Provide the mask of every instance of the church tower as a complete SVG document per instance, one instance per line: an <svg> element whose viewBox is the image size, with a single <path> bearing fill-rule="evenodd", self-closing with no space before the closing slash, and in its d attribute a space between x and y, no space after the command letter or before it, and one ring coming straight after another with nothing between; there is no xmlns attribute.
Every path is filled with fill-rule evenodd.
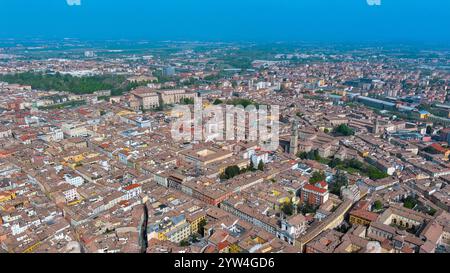
<svg viewBox="0 0 450 273"><path fill-rule="evenodd" d="M296 119L293 123L291 130L291 135L289 153L295 156L296 156L298 152L298 136L299 138L298 129L298 122Z"/></svg>
<svg viewBox="0 0 450 273"><path fill-rule="evenodd" d="M373 134L378 134L380 130L380 126L378 116L375 120L373 130Z"/></svg>

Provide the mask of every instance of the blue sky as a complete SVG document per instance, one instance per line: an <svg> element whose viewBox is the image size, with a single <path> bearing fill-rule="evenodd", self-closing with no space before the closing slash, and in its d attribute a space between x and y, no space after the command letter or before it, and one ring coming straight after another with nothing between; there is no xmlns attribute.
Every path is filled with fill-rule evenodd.
<svg viewBox="0 0 450 273"><path fill-rule="evenodd" d="M369 6L366 0L81 0L81 6L68 6L65 0L0 0L0 38L27 38L32 37L55 38L112 39L181 40L242 41L341 41L364 42L370 41L409 42L450 42L450 0L381 0L381 6Z"/></svg>

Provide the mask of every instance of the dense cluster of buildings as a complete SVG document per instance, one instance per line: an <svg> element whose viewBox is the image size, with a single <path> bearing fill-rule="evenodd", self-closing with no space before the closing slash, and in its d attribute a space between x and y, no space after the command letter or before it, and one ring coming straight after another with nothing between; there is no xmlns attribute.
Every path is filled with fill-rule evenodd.
<svg viewBox="0 0 450 273"><path fill-rule="evenodd" d="M404 99L422 94L421 101L446 103L449 75L438 68L431 75L421 72L416 61L381 57L369 66L363 57L345 53L341 56L319 56L326 61L306 63L294 61L319 57L305 54L277 55L276 61L259 60L252 63L254 70L227 70L224 76L208 65L221 50L211 51L180 50L167 60L144 56L138 58L147 61L136 66L133 62L108 59L25 61L13 59L0 65L0 73L53 70L61 72L124 73L130 82L143 84L120 96L113 96L108 89L85 95L76 95L64 91L47 91L13 83L0 82L0 252L94 252L98 253L131 252L168 253L172 252L235 253L301 252L312 253L352 252L373 253L429 253L450 251L450 162L449 129L443 120L432 120L432 115L418 111L417 104L398 99L394 102L386 96ZM181 103L191 108L195 97L202 98L204 108L244 99L260 104L280 106L279 148L267 152L257 140L173 141L172 125L178 119L170 114L171 106ZM163 69L163 78L172 77L173 81L158 82L153 72ZM402 62L408 69L399 68L395 62ZM233 169L233 175L223 175ZM347 61L335 62L336 57ZM176 64L177 70L167 64Z"/></svg>

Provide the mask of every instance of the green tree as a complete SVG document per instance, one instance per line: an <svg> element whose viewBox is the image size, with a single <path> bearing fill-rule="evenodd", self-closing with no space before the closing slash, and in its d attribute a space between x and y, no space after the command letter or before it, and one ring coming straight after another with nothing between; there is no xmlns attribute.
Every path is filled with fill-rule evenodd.
<svg viewBox="0 0 450 273"><path fill-rule="evenodd" d="M53 74L39 73L27 72L25 73L21 73L5 75L0 75L0 81L4 81L10 83L14 83L26 85L31 85L33 89L47 90L66 91L77 94L90 94L96 91L105 90L111 90L113 95L120 95L142 84L143 83L128 83L125 76L121 75L107 75L83 77L76 77L69 75L63 75L59 73Z"/></svg>
<svg viewBox="0 0 450 273"><path fill-rule="evenodd" d="M311 205L306 203L307 204L303 204L299 209L303 215L304 214L314 213L316 212L316 208L315 207Z"/></svg>
<svg viewBox="0 0 450 273"><path fill-rule="evenodd" d="M320 154L319 156L319 152L317 149L312 151L311 152L309 158L310 156L311 160L315 160L317 161L321 159Z"/></svg>
<svg viewBox="0 0 450 273"><path fill-rule="evenodd" d="M207 223L206 219L202 219L199 223L198 226L199 233L203 238L205 235L205 227L207 224Z"/></svg>
<svg viewBox="0 0 450 273"><path fill-rule="evenodd" d="M252 159L250 162L249 170L252 171L256 170L255 169L255 167Z"/></svg>
<svg viewBox="0 0 450 273"><path fill-rule="evenodd" d="M317 170L315 173L314 171L310 179L309 180L310 183L313 184L314 184L321 181L325 181L326 177L325 173L322 171L318 172Z"/></svg>
<svg viewBox="0 0 450 273"><path fill-rule="evenodd" d="M356 159L354 158L353 158L347 162L348 167L360 170L363 170L364 166L364 164Z"/></svg>
<svg viewBox="0 0 450 273"><path fill-rule="evenodd" d="M374 202L374 210L378 211L382 209L383 209L383 205L381 201L377 200Z"/></svg>
<svg viewBox="0 0 450 273"><path fill-rule="evenodd" d="M180 100L180 103L183 105L193 105L194 103L194 99L192 98L184 98Z"/></svg>
<svg viewBox="0 0 450 273"><path fill-rule="evenodd" d="M354 135L355 134L354 130L347 125L346 124L342 124L335 128L335 133L339 135L348 136Z"/></svg>
<svg viewBox="0 0 450 273"><path fill-rule="evenodd" d="M197 234L193 234L191 237L191 241L194 243L198 243L199 242L198 235Z"/></svg>
<svg viewBox="0 0 450 273"><path fill-rule="evenodd" d="M258 170L263 171L264 171L264 164L262 160L260 160L258 166Z"/></svg>
<svg viewBox="0 0 450 273"><path fill-rule="evenodd" d="M319 154L318 150L312 150L308 152L300 152L298 155L298 157L302 159L315 160L317 161L321 159L320 155Z"/></svg>
<svg viewBox="0 0 450 273"><path fill-rule="evenodd" d="M293 203L290 201L288 202L283 203L283 204L280 209L281 209L281 210L285 215L289 216L293 215L295 209Z"/></svg>
<svg viewBox="0 0 450 273"><path fill-rule="evenodd" d="M180 242L180 247L185 247L190 245L190 243L186 240L184 240Z"/></svg>
<svg viewBox="0 0 450 273"><path fill-rule="evenodd" d="M226 168L224 172L221 176L222 179L230 179L240 174L240 168L238 166L234 165Z"/></svg>
<svg viewBox="0 0 450 273"><path fill-rule="evenodd" d="M330 192L339 196L341 188L344 187L348 186L348 178L346 174L338 170L334 178L333 185Z"/></svg>
<svg viewBox="0 0 450 273"><path fill-rule="evenodd" d="M307 159L308 155L308 153L304 152L299 152L297 155L298 157L304 160Z"/></svg>
<svg viewBox="0 0 450 273"><path fill-rule="evenodd" d="M384 172L380 171L380 170L373 166L368 166L362 171L365 172L372 180L376 180L386 178L388 175Z"/></svg>
<svg viewBox="0 0 450 273"><path fill-rule="evenodd" d="M328 166L331 168L335 168L343 163L342 162L339 158L334 158L329 162Z"/></svg>
<svg viewBox="0 0 450 273"><path fill-rule="evenodd" d="M432 216L434 216L436 214L437 210L433 208L429 208L428 212L426 213Z"/></svg>
<svg viewBox="0 0 450 273"><path fill-rule="evenodd" d="M257 110L259 106L259 104L249 99L243 98L237 98L227 102L228 105L238 106L239 105L243 106L245 108L250 105L254 105Z"/></svg>
<svg viewBox="0 0 450 273"><path fill-rule="evenodd" d="M418 203L417 199L416 199L413 197L409 196L403 200L404 204L404 207L411 209L413 209Z"/></svg>
<svg viewBox="0 0 450 273"><path fill-rule="evenodd" d="M215 99L215 102L214 100L213 105L218 105L223 104L223 101L219 99Z"/></svg>

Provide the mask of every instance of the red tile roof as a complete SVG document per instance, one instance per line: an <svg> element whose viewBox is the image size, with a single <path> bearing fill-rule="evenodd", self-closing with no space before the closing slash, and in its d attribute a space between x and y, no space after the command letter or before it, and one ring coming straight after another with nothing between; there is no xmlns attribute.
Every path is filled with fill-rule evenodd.
<svg viewBox="0 0 450 273"><path fill-rule="evenodd" d="M227 241L223 241L225 242L220 242L218 245L218 249L219 251L229 246L229 242Z"/></svg>
<svg viewBox="0 0 450 273"><path fill-rule="evenodd" d="M304 189L310 191L316 192L320 194L326 193L327 191L326 189L320 188L310 184L306 184L303 188Z"/></svg>
<svg viewBox="0 0 450 273"><path fill-rule="evenodd" d="M141 185L139 184L132 184L124 188L124 190L128 191L133 189L141 187Z"/></svg>
<svg viewBox="0 0 450 273"><path fill-rule="evenodd" d="M439 144L437 143L435 143L431 145L432 148L438 152L443 153L444 153L448 150L447 149L443 147Z"/></svg>
<svg viewBox="0 0 450 273"><path fill-rule="evenodd" d="M315 184L317 185L321 188L326 188L328 185L325 181L321 181Z"/></svg>
<svg viewBox="0 0 450 273"><path fill-rule="evenodd" d="M369 221L372 222L376 221L379 215L375 213L366 210L358 209L360 210L355 210L350 212L350 215L354 215L355 216Z"/></svg>

